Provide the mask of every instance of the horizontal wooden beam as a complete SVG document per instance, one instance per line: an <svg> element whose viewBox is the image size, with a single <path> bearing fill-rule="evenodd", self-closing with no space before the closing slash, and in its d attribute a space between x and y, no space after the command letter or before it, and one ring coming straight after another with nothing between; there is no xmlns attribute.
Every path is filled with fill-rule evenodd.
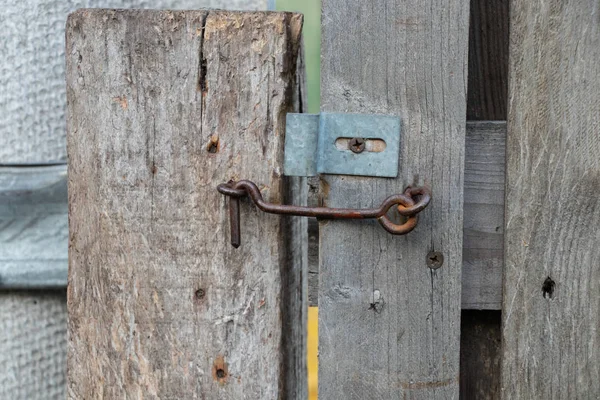
<svg viewBox="0 0 600 400"><path fill-rule="evenodd" d="M462 309L500 309L502 296L503 241L504 209L504 183L506 123L502 121L467 122L464 187L464 221L462 291ZM318 224L314 221L309 221L309 301L312 306L317 306L318 274ZM313 194L309 202L315 206L318 202L315 183L309 192Z"/></svg>
<svg viewBox="0 0 600 400"><path fill-rule="evenodd" d="M464 189L463 261L462 282L462 309L501 309L502 292L504 204L504 187L506 122L469 122L467 126L465 164Z"/></svg>

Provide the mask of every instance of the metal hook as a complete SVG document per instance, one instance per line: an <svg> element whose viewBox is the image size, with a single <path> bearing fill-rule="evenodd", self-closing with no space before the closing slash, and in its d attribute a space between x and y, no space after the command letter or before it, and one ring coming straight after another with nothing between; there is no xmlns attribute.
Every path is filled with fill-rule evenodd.
<svg viewBox="0 0 600 400"><path fill-rule="evenodd" d="M239 199L248 195L260 210L265 212L275 214L314 217L321 219L368 219L373 218L377 219L384 229L392 234L401 235L408 233L414 229L418 222L417 214L428 206L431 198L429 189L425 187L408 187L403 194L393 195L384 200L380 207L371 209L355 209L299 206L274 204L265 202L256 184L248 180L243 180L236 182L230 182L218 185L217 189L220 193L230 197L229 201L231 233L231 244L237 248L241 244L240 225L240 212ZM393 206L397 206L398 212L408 219L402 224L396 224L388 218L387 213ZM414 198L418 197L417 203Z"/></svg>

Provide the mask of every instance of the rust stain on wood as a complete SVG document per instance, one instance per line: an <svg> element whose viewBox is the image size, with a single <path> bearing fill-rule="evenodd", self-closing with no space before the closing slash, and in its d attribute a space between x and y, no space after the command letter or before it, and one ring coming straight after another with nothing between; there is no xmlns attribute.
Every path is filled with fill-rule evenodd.
<svg viewBox="0 0 600 400"><path fill-rule="evenodd" d="M396 22L397 27L398 26L409 28L415 28L422 24L422 19L413 17L410 17L406 18L396 18L395 22Z"/></svg>
<svg viewBox="0 0 600 400"><path fill-rule="evenodd" d="M128 102L126 97L124 96L120 96L113 98L113 102L114 101L120 104L120 105L125 111L128 107Z"/></svg>
<svg viewBox="0 0 600 400"><path fill-rule="evenodd" d="M214 188L219 182L250 177L269 185L269 195L278 200L300 194L300 185L294 194L271 173L279 168L284 145L283 135L269 135L265 144L255 140L272 126L282 126L280 109L297 111L296 75L297 43L287 30L300 31L300 27L288 27L282 36L274 21L290 18L280 13L240 13L196 11L179 12L94 10L71 14L67 27L67 81L69 97L69 190L72 205L70 262L68 379L69 397L87 399L103 392L105 398L134 397L179 398L305 398L303 327L296 316L303 312L302 298L290 289L301 282L300 240L291 240L305 232L299 222L244 214L245 224L261 225L260 238L248 236L244 252L231 252L227 231L221 228L225 208L214 207L220 195ZM231 300L229 292L257 291L256 299L265 298L259 313L242 295ZM253 37L267 43L261 57L250 57ZM108 75L95 67L104 63L106 42L114 67ZM122 72L136 70L134 85ZM135 107L123 109L128 98L136 99ZM211 340L199 340L189 332L200 332ZM261 268L269 270L270 279L262 280ZM188 354L209 354L194 358L192 368ZM136 90L147 90L147 96L136 97ZM233 372L243 364L243 375ZM162 64L165 54L170 58L167 66ZM84 91L78 82L85 77ZM223 23L225 31L213 29ZM224 90L206 92L210 87Z"/></svg>
<svg viewBox="0 0 600 400"><path fill-rule="evenodd" d="M215 134L213 134L212 136L211 134L209 141L206 146L206 150L210 153L215 153L219 152L220 148L220 145L219 136Z"/></svg>

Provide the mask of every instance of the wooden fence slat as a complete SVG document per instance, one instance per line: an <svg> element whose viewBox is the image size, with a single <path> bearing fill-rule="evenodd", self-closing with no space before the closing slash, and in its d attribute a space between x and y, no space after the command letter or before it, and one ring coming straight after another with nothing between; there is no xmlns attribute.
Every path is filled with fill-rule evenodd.
<svg viewBox="0 0 600 400"><path fill-rule="evenodd" d="M506 123L502 121L470 121L466 126L464 181L464 223L462 285L462 309L481 309L500 310L502 299L502 277L504 234L504 207L505 151ZM316 220L309 222L309 260L309 301L312 306L318 306L318 225ZM315 192L309 199L314 206L318 204L318 196Z"/></svg>
<svg viewBox="0 0 600 400"><path fill-rule="evenodd" d="M230 245L227 200L215 190L218 183L244 178L256 180L267 200L281 203L295 188L282 179L283 144L286 112L297 111L296 66L302 21L299 14L202 11L171 12L165 11L81 10L71 15L67 25L67 64L70 239L68 300L69 318L68 366L68 397L80 399L102 398L190 398L251 399L305 398L305 307L306 226L293 225L288 218L264 214L248 202L242 202L242 246L236 250ZM295 246L282 234L303 231Z"/></svg>
<svg viewBox="0 0 600 400"><path fill-rule="evenodd" d="M506 127L505 121L482 121L480 122L468 122L465 147L464 188L463 264L462 273L462 309L500 309L502 298L503 241L504 219L505 147Z"/></svg>
<svg viewBox="0 0 600 400"><path fill-rule="evenodd" d="M396 3L337 0L324 0L322 8L322 65L321 94L323 111L396 114L402 117L401 159L399 179L378 179L370 177L324 176L321 183L326 205L333 207L370 207L380 203L388 195L401 192L408 184L427 184L433 188L433 201L422 215L416 230L403 237L388 235L376 222L336 221L322 222L320 227L319 348L319 394L321 399L457 398L458 394L463 208L463 171L465 136L467 54L469 3L462 0L431 4L415 0ZM426 267L426 257L431 250L441 251L445 258L444 266L436 271Z"/></svg>
<svg viewBox="0 0 600 400"><path fill-rule="evenodd" d="M504 399L600 399L600 244L600 157L600 6L596 0L551 0L542 2L511 1L510 75L508 122L504 292L503 299L503 320L502 391Z"/></svg>

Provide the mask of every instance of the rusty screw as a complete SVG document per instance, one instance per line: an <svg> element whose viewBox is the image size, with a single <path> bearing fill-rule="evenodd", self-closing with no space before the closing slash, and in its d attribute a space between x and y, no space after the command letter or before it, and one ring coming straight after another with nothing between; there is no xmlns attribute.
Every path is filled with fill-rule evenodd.
<svg viewBox="0 0 600 400"><path fill-rule="evenodd" d="M355 137L350 140L348 145L350 150L355 153L361 153L364 151L365 147L365 140L362 138Z"/></svg>
<svg viewBox="0 0 600 400"><path fill-rule="evenodd" d="M432 269L436 269L440 268L443 265L444 259L442 252L432 251L430 252L429 252L426 259L426 263L428 267Z"/></svg>

